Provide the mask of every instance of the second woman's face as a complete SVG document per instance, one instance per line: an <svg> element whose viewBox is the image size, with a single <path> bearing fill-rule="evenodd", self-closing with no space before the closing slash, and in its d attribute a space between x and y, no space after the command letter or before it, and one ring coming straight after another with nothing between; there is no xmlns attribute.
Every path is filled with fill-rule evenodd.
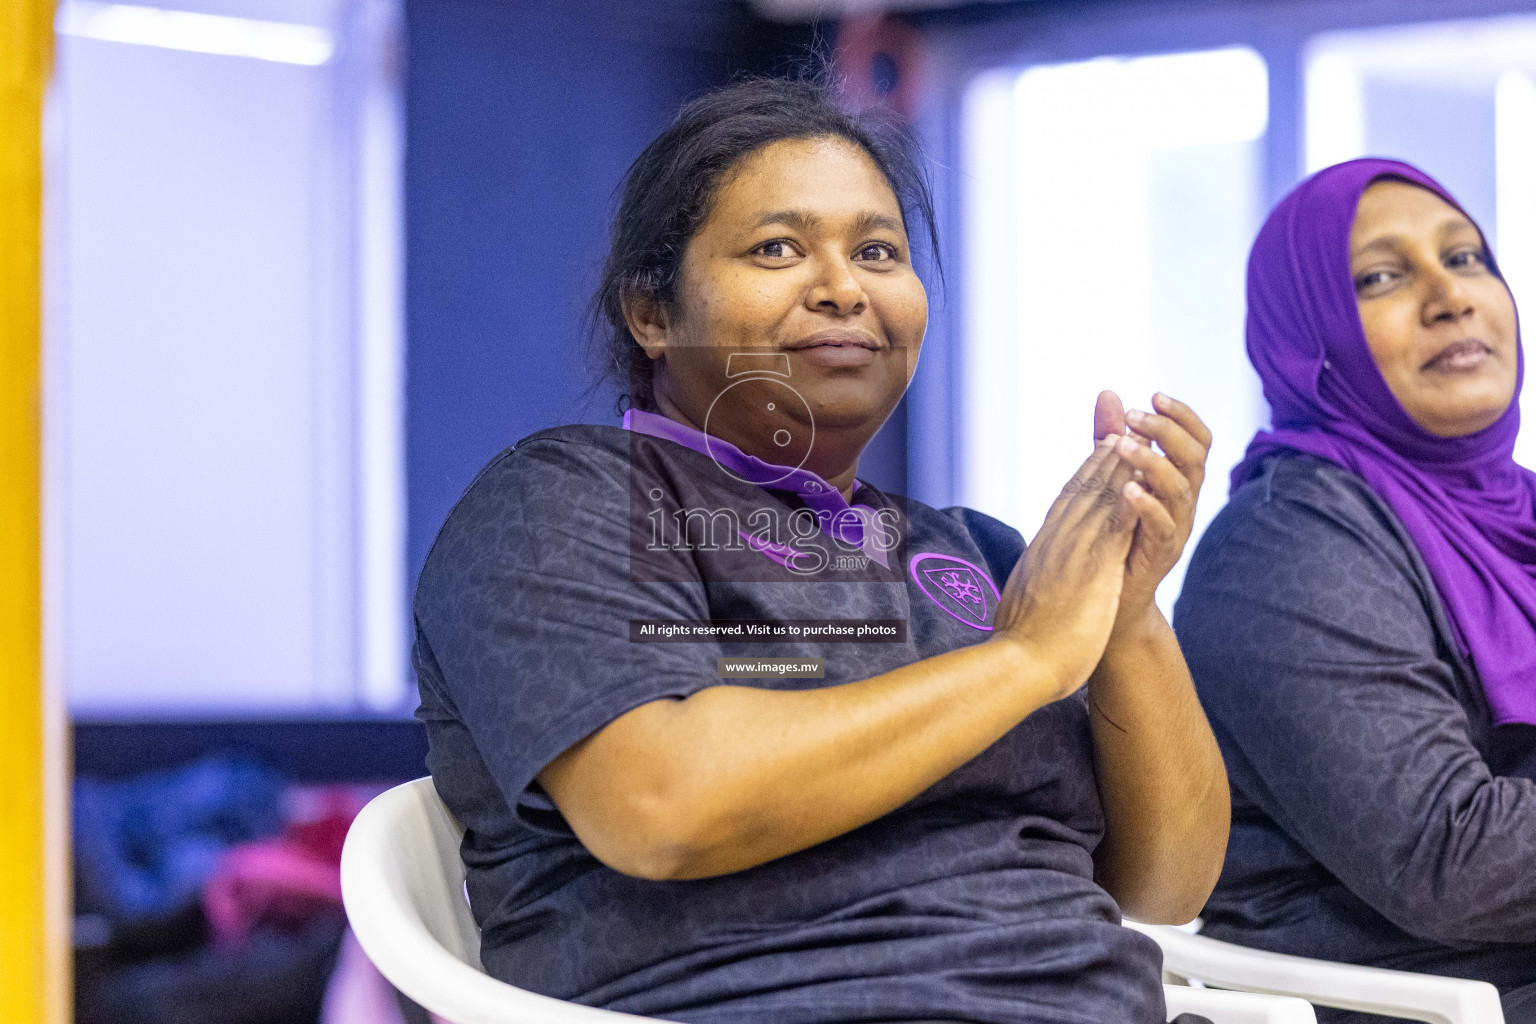
<svg viewBox="0 0 1536 1024"><path fill-rule="evenodd" d="M657 396L697 425L775 463L801 464L817 431L840 433L844 446L877 429L898 402L915 366L926 324L927 298L913 267L900 204L882 172L861 149L838 137L778 141L748 156L727 176L705 221L685 251L677 298L645 345L657 365Z"/></svg>
<svg viewBox="0 0 1536 1024"><path fill-rule="evenodd" d="M1518 359L1515 307L1503 280L1492 272L1481 234L1468 218L1429 190L1400 181L1384 181L1371 185L1360 199L1351 234L1351 265L1359 311L1367 343L1387 385L1409 416L1431 433L1443 437L1465 436L1491 426L1504 412L1514 396Z"/></svg>

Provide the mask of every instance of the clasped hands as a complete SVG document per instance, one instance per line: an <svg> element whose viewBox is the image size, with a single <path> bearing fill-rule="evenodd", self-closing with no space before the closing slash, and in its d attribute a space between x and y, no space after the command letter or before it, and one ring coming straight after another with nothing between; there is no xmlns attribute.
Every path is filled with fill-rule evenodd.
<svg viewBox="0 0 1536 1024"><path fill-rule="evenodd" d="M1108 391L1099 394L1094 415L1095 449L1064 488L1006 584L997 619L997 639L1023 642L1032 655L1056 667L1064 696L1085 682L1112 639L1162 621L1152 601L1158 584L1178 560L1190 535L1212 435L1197 415L1184 404L1159 393L1153 397L1153 411L1125 410L1118 396Z"/></svg>
<svg viewBox="0 0 1536 1024"><path fill-rule="evenodd" d="M1152 608L1156 587L1179 560L1190 535L1211 441L1210 431L1190 407L1159 392L1152 397L1154 412L1124 411L1120 399L1112 390L1099 393L1094 414L1095 442L1114 441L1114 455L1135 472L1121 488L1126 501L1136 510L1138 520L1126 562L1117 620L1134 619Z"/></svg>

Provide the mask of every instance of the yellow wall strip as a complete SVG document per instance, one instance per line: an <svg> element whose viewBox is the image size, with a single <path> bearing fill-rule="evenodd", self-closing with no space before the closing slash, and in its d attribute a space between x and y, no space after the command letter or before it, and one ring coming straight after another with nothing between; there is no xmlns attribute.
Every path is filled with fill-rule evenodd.
<svg viewBox="0 0 1536 1024"><path fill-rule="evenodd" d="M56 806L45 814L45 791L61 795L64 766L56 727L45 730L45 702L42 669L40 551L41 125L42 99L50 65L53 6L48 0L0 0L0 709L0 898L0 1021L62 1024L69 1012L67 923L50 914L49 876L59 881L64 872L48 870L49 851L60 851L47 825L58 820Z"/></svg>

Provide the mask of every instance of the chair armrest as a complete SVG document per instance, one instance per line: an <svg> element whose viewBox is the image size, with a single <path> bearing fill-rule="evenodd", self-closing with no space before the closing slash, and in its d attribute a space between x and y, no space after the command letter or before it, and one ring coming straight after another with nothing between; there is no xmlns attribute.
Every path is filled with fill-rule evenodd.
<svg viewBox="0 0 1536 1024"><path fill-rule="evenodd" d="M1201 1015L1216 1024L1317 1024L1312 1005L1304 999L1277 995L1266 995L1167 985L1164 989L1168 1018L1187 1013Z"/></svg>
<svg viewBox="0 0 1536 1024"><path fill-rule="evenodd" d="M1358 966L1251 949L1164 926L1147 925L1127 920L1126 924L1152 937L1163 950L1165 971L1177 977L1197 980L1219 988L1297 996L1316 1004L1439 1024L1505 1024L1497 989L1484 982Z"/></svg>

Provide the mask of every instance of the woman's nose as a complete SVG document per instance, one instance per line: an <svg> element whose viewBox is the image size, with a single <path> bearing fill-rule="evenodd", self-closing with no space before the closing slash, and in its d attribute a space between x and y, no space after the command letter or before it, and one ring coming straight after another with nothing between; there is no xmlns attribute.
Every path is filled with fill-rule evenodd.
<svg viewBox="0 0 1536 1024"><path fill-rule="evenodd" d="M842 259L824 260L823 267L807 296L807 306L821 312L834 312L838 315L845 316L861 312L867 305L867 297L847 261Z"/></svg>
<svg viewBox="0 0 1536 1024"><path fill-rule="evenodd" d="M1440 320L1456 320L1473 312L1473 302L1465 280L1453 271L1437 264L1427 276L1427 290L1424 300L1422 318L1426 326Z"/></svg>

